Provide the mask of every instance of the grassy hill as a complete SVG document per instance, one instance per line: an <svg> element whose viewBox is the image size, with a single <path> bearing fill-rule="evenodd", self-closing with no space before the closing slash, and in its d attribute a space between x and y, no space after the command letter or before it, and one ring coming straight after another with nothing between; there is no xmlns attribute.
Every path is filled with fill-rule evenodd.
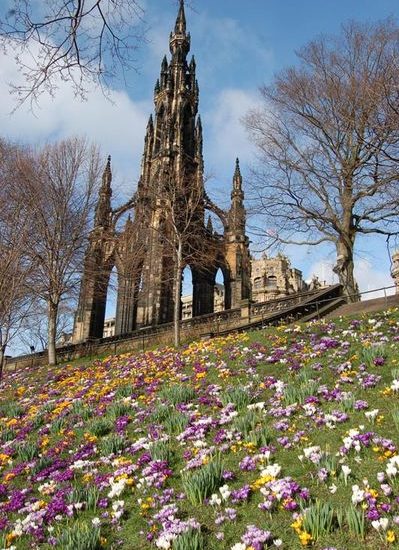
<svg viewBox="0 0 399 550"><path fill-rule="evenodd" d="M264 548L379 549L399 546L399 313L394 310L365 317L274 329L195 343L176 351L170 348L139 354L105 358L90 364L78 364L8 373L0 388L0 548L54 548L66 550L92 550L101 548L197 550L210 549L259 550Z"/></svg>

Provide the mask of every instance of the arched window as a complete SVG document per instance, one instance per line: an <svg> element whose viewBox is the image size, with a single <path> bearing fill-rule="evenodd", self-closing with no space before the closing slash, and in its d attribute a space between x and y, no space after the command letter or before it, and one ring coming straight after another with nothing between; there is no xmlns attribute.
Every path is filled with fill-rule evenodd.
<svg viewBox="0 0 399 550"><path fill-rule="evenodd" d="M267 279L266 284L267 288L272 289L276 289L277 287L277 278L274 276L269 276Z"/></svg>

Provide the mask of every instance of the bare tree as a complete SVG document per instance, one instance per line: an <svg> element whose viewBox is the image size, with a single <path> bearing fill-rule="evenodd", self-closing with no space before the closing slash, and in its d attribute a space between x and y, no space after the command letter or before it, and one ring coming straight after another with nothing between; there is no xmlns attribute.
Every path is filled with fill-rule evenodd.
<svg viewBox="0 0 399 550"><path fill-rule="evenodd" d="M47 309L43 303L35 299L29 313L26 316L21 325L18 334L19 342L25 347L26 352L41 351L48 349L48 320ZM74 311L72 307L75 301L71 299L71 303L65 302L61 302L57 316L56 333L56 338L57 348L65 335L72 336L73 315Z"/></svg>
<svg viewBox="0 0 399 550"><path fill-rule="evenodd" d="M32 294L27 282L32 272L32 265L26 253L29 233L29 221L24 214L21 203L13 200L17 183L14 178L13 168L17 152L17 148L4 142L0 144L0 277L0 378L2 377L7 347L20 330L22 325L28 314L32 304Z"/></svg>
<svg viewBox="0 0 399 550"><path fill-rule="evenodd" d="M392 20L372 24L351 23L343 27L341 35L335 38L323 37L309 43L297 54L300 62L298 67L291 67L278 74L272 84L261 89L264 102L263 110L250 113L246 118L246 124L258 148L260 162L254 172L254 192L259 214L263 215L270 230L275 232L274 239L283 243L314 245L325 242L333 243L336 250L336 264L334 269L350 300L356 300L358 290L354 275L354 252L357 235L376 233L388 236L399 233L398 181L399 115L391 105L398 106L398 89L399 29Z"/></svg>
<svg viewBox="0 0 399 550"><path fill-rule="evenodd" d="M100 85L103 90L117 74L135 66L134 53L144 39L143 10L139 1L135 0L45 0L40 3L29 0L10 0L7 4L6 12L0 19L0 43L6 51L12 51L24 79L23 85L13 85L13 90L17 95L19 104L29 101L34 103L45 90L53 95L61 81L69 81L76 95L85 97L88 86L94 82Z"/></svg>
<svg viewBox="0 0 399 550"><path fill-rule="evenodd" d="M99 153L95 147L89 147L85 140L75 138L47 146L38 153L33 153L21 159L16 169L24 202L25 214L31 224L30 242L28 252L31 262L36 268L30 278L30 285L37 297L47 305L48 323L48 352L50 364L56 364L56 334L57 320L60 304L76 292L79 284L90 221L96 199L100 173Z"/></svg>
<svg viewBox="0 0 399 550"><path fill-rule="evenodd" d="M174 331L174 346L180 346L182 277L184 268L189 265L207 266L211 268L215 262L216 254L212 247L212 240L208 239L204 247L206 236L204 232L203 221L204 209L206 201L203 186L195 184L189 177L183 176L182 181L178 182L171 178L165 185L161 204L165 221L165 227L162 227L162 237L165 242L169 251L171 269L169 273L170 281L173 285L174 305L173 317Z"/></svg>

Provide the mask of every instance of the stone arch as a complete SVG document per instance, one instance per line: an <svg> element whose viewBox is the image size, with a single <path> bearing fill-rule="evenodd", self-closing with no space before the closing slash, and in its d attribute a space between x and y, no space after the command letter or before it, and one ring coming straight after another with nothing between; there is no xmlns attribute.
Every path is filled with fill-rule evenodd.
<svg viewBox="0 0 399 550"><path fill-rule="evenodd" d="M110 272L105 299L105 310L103 332L103 337L107 337L115 335L115 325L117 304L118 286L118 270L114 262L114 264Z"/></svg>
<svg viewBox="0 0 399 550"><path fill-rule="evenodd" d="M182 321L190 318L193 316L193 276L192 267L187 263L182 272L182 279L181 302L181 313L180 317Z"/></svg>
<svg viewBox="0 0 399 550"><path fill-rule="evenodd" d="M107 303L107 299L111 274L115 266L115 260L114 255L110 255L103 263L98 263L95 269L97 272L92 274L93 286L93 298L91 315L90 319L89 338L103 338L104 326Z"/></svg>
<svg viewBox="0 0 399 550"><path fill-rule="evenodd" d="M223 310L231 309L231 280L230 271L227 265L221 257L219 259L215 267L214 276L214 312L216 303L215 289L217 282L218 276L221 275L223 282L224 289L223 298Z"/></svg>
<svg viewBox="0 0 399 550"><path fill-rule="evenodd" d="M115 333L118 335L130 333L136 329L139 293L143 284L143 258L140 254L130 251L130 247L134 247L134 242L127 241L121 258L118 253L116 263L119 267L118 274L118 289L116 315L116 322Z"/></svg>

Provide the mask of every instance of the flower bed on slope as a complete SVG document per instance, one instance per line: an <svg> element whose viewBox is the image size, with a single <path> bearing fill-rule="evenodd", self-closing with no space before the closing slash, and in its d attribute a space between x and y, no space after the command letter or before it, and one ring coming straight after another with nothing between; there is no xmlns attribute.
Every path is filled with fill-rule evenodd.
<svg viewBox="0 0 399 550"><path fill-rule="evenodd" d="M86 366L69 365L51 369L8 373L0 389L0 548L57 548L65 550L94 550L100 548L198 550L214 549L261 550L266 548L373 549L398 546L399 528L399 364L398 360L399 316L395 310L377 316L273 329L192 344L180 350L164 349L133 356L110 357Z"/></svg>

